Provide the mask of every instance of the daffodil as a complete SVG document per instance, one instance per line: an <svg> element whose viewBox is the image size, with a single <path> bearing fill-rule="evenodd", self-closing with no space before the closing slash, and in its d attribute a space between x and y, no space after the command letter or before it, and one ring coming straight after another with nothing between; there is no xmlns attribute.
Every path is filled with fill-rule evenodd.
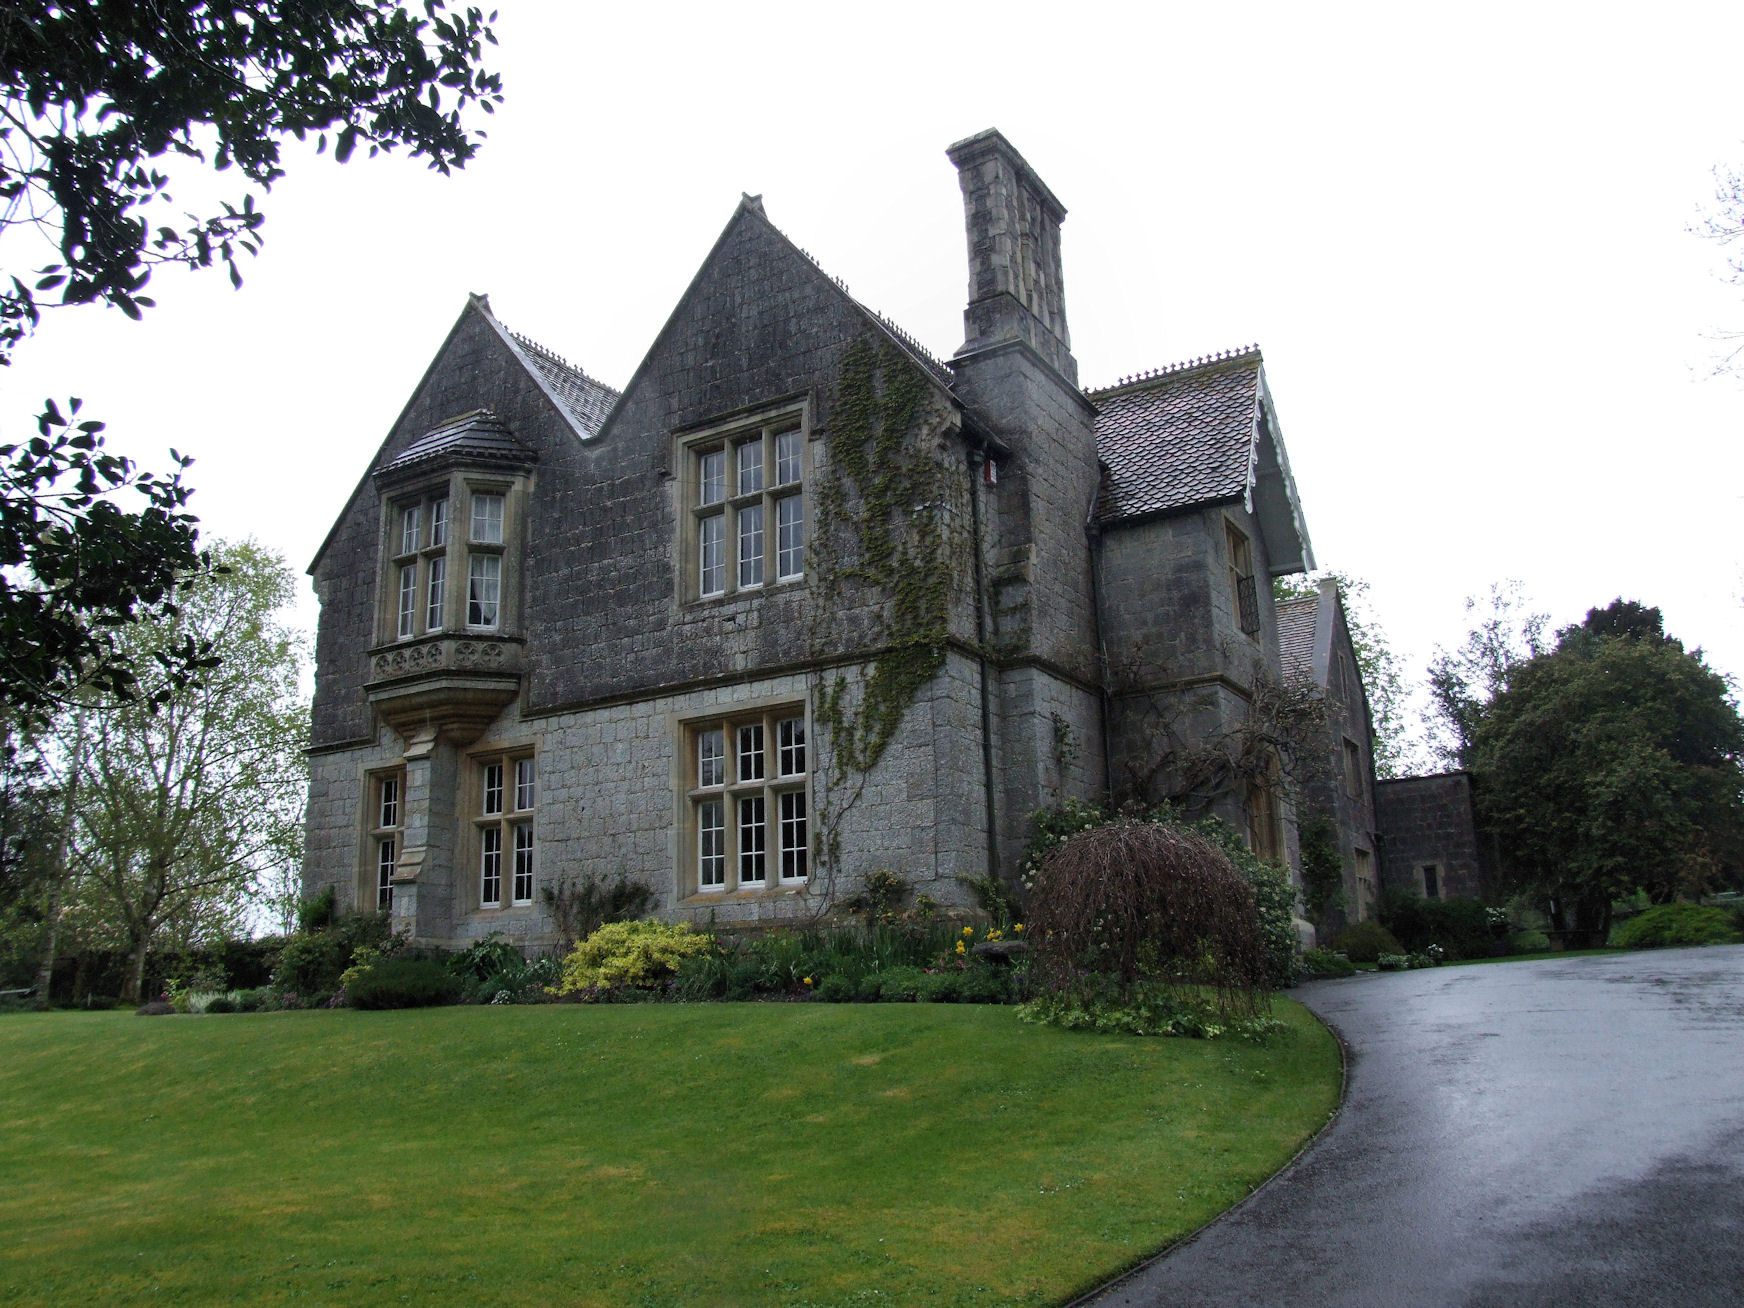
<svg viewBox="0 0 1744 1308"><path fill-rule="evenodd" d="M1014 932L1020 933L1024 931L1024 924L1020 923L1014 924L1013 929Z"/></svg>
<svg viewBox="0 0 1744 1308"><path fill-rule="evenodd" d="M808 986L813 985L813 979L809 976L803 977L803 983Z"/></svg>
<svg viewBox="0 0 1744 1308"><path fill-rule="evenodd" d="M962 934L966 937L972 936L974 932L973 927L965 926L962 931Z"/></svg>

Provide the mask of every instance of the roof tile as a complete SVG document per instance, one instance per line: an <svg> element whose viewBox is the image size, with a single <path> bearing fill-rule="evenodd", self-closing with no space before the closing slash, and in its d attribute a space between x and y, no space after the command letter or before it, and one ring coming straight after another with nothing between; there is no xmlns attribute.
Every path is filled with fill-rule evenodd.
<svg viewBox="0 0 1744 1308"><path fill-rule="evenodd" d="M1260 401L1260 351L1256 347L1158 371L1137 380L1087 394L1099 410L1096 428L1099 455L1107 471L1098 517L1108 521L1239 498L1246 494L1255 433L1255 417Z"/></svg>
<svg viewBox="0 0 1744 1308"><path fill-rule="evenodd" d="M1315 630L1320 597L1316 594L1286 599L1277 603L1276 612L1281 667L1286 678L1313 679Z"/></svg>

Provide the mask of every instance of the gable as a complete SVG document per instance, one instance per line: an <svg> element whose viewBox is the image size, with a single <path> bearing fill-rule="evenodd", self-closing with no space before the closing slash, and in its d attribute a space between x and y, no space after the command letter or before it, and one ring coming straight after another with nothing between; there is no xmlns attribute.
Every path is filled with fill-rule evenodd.
<svg viewBox="0 0 1744 1308"><path fill-rule="evenodd" d="M594 435L588 424L615 393L553 357L540 367L538 348L517 340L493 317L486 299L474 296L462 312L393 425L369 459L346 504L309 567L321 605L316 654L317 673L311 744L317 747L365 738L375 730L364 690L368 677L368 651L372 643L381 531L381 502L373 475L409 453L414 459L425 445L453 441L462 430L474 445L483 439L538 462ZM461 421L482 411L489 415L481 424Z"/></svg>
<svg viewBox="0 0 1744 1308"><path fill-rule="evenodd" d="M1087 394L1097 408L1097 448L1105 470L1096 515L1104 525L1238 501L1257 518L1273 577L1312 569L1312 550L1256 346L1161 369Z"/></svg>

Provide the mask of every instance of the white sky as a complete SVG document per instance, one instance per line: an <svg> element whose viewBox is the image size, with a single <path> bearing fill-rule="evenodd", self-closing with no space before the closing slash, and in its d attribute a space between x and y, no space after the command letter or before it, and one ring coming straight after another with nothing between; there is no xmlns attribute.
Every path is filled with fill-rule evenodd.
<svg viewBox="0 0 1744 1308"><path fill-rule="evenodd" d="M1068 207L1064 246L1068 318L1085 384L1252 341L1261 344L1319 563L1369 580L1374 609L1412 676L1464 631L1463 597L1514 576L1559 625L1620 594L1663 607L1669 630L1744 678L1744 548L1739 539L1744 381L1709 377L1714 327L1744 327L1744 291L1717 282L1718 251L1686 233L1722 160L1744 162L1744 5L1405 6L1181 5L580 6L507 0L497 26L507 100L475 165L446 180L402 159L288 157L289 177L265 198L267 245L235 293L221 272L159 274L143 324L92 308L56 312L0 380L0 415L15 425L45 396L82 395L120 450L161 468L169 445L196 456L194 505L211 534L256 536L304 568L472 290L489 293L497 316L609 383L623 385L744 192L762 193L770 218L857 294L947 358L961 341L966 272L960 193L944 147L990 125L1002 129ZM189 209L224 191L197 173L173 190Z"/></svg>

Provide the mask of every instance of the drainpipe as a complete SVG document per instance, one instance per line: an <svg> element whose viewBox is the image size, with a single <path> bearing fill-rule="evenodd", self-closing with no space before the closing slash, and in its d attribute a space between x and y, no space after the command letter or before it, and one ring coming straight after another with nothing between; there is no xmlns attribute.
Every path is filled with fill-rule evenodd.
<svg viewBox="0 0 1744 1308"><path fill-rule="evenodd" d="M1103 621L1101 563L1102 534L1097 519L1100 491L1100 483L1093 495L1085 526L1089 550L1093 616L1098 653L1100 729L1104 770L1104 795L1111 805L1114 789L1110 732L1111 709L1110 672Z"/></svg>
<svg viewBox="0 0 1744 1308"><path fill-rule="evenodd" d="M985 608L980 497L979 488L986 457L983 449L972 445L968 451L967 460L970 473L970 500L973 542L974 604L975 608L986 823L987 873L997 883L1000 870L996 813L989 676L987 654L987 621Z"/></svg>

